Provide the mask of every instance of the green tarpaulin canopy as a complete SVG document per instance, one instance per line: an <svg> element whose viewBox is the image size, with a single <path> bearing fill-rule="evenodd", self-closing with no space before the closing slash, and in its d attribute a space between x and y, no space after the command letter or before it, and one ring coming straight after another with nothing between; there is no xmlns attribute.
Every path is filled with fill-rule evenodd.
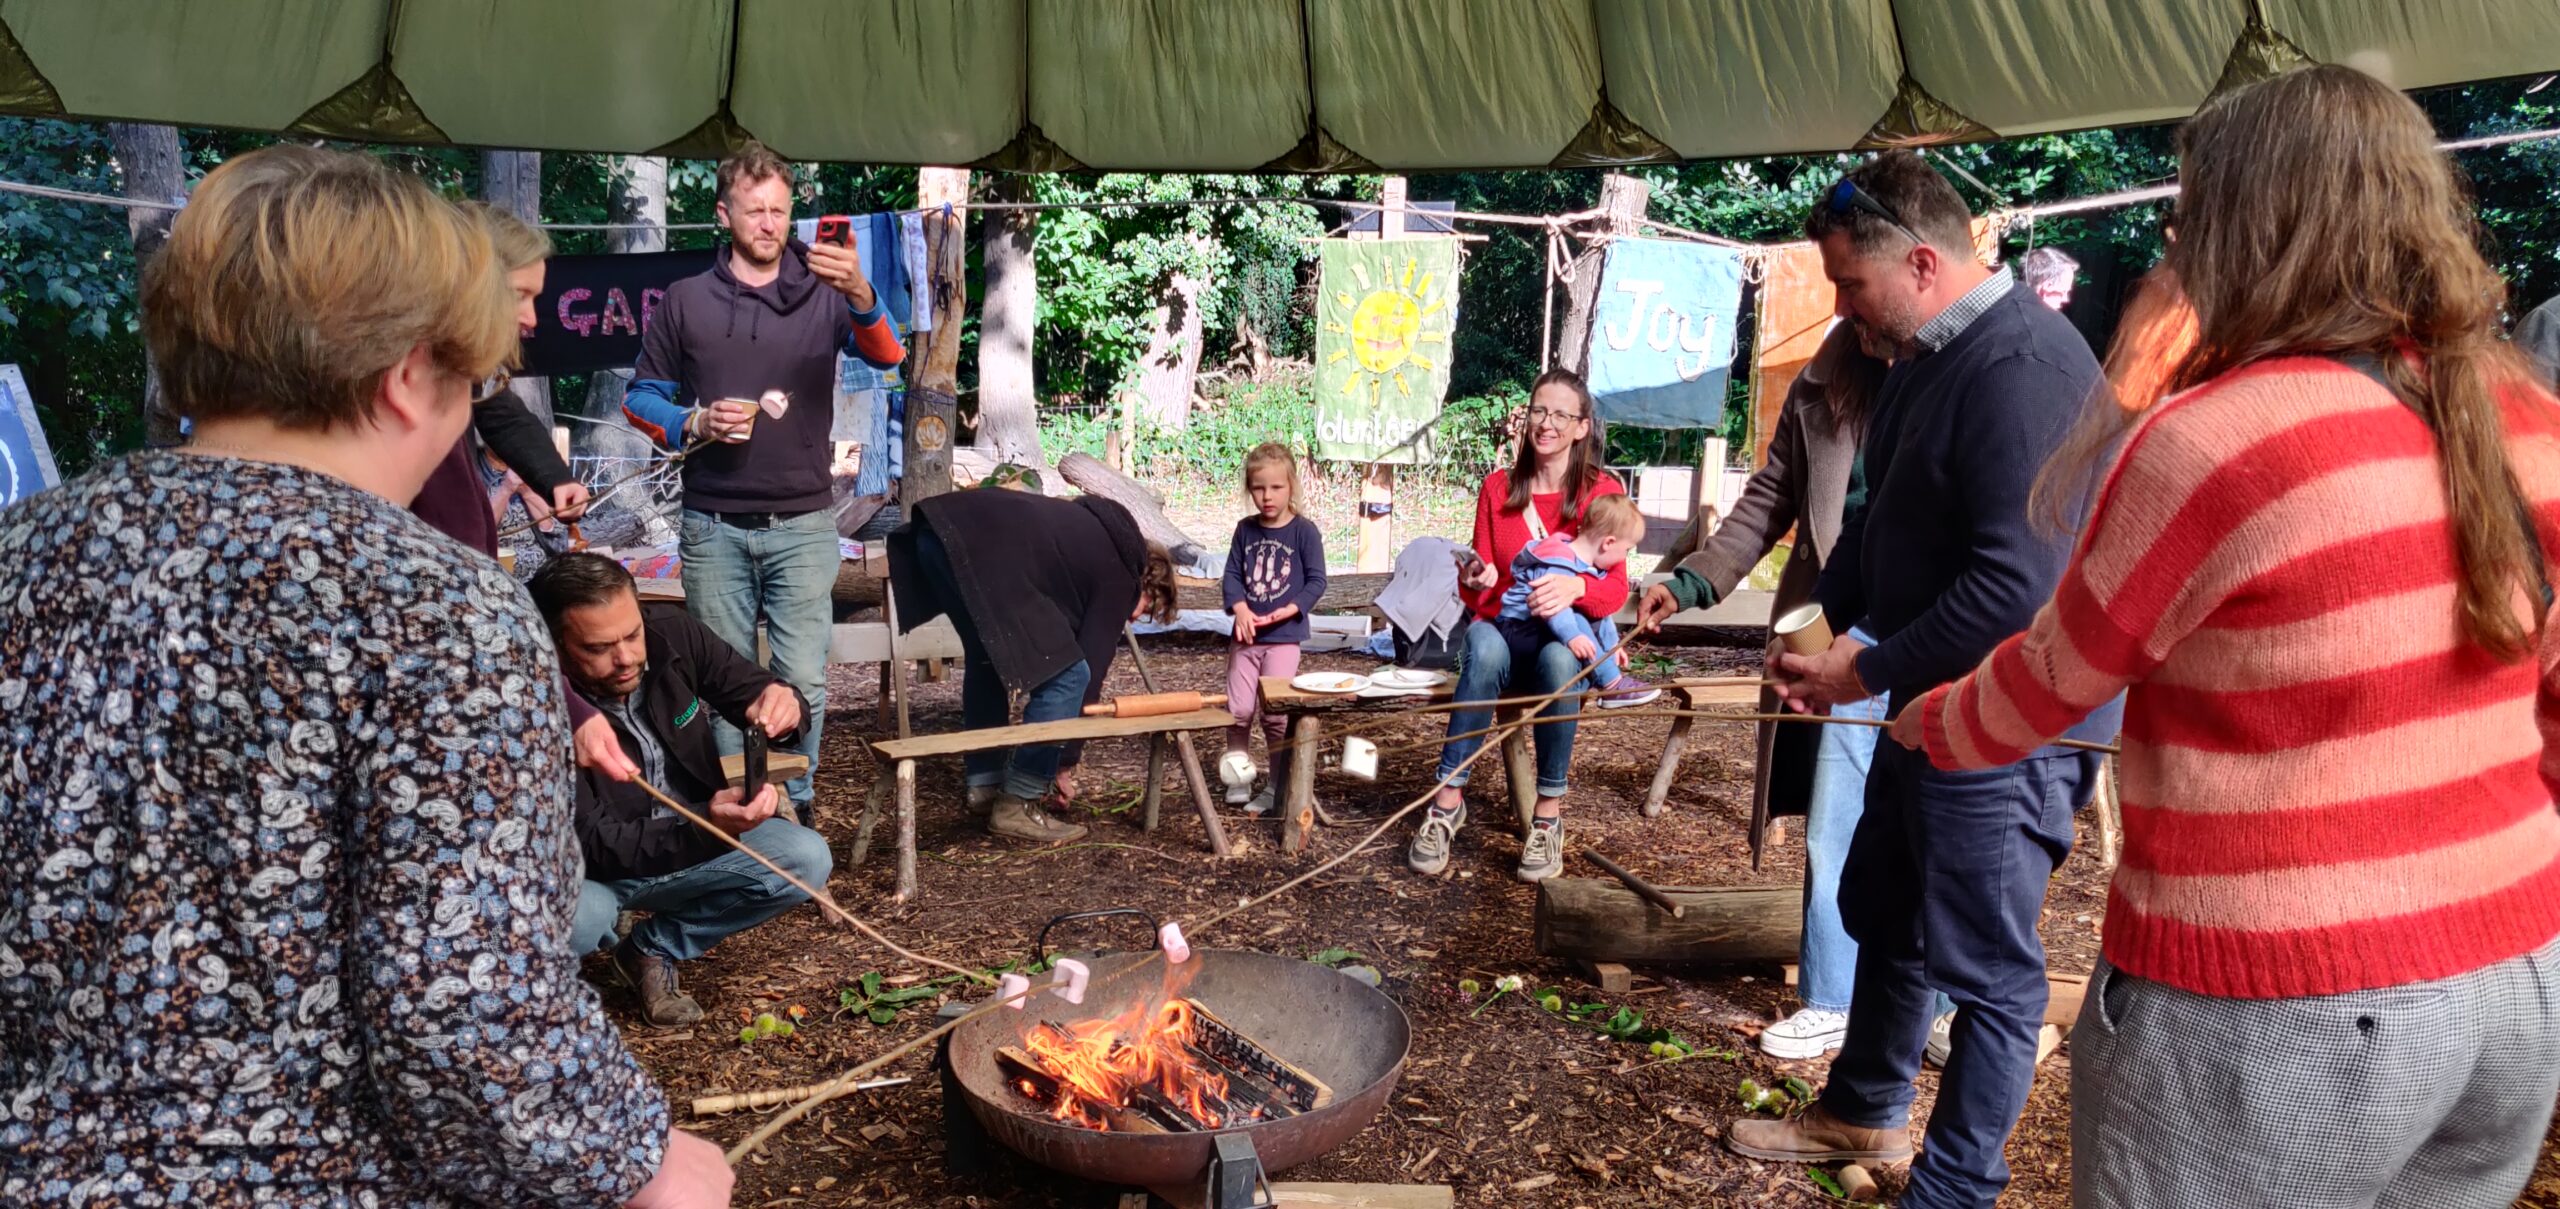
<svg viewBox="0 0 2560 1209"><path fill-rule="evenodd" d="M1845 149L2178 119L2221 86L2307 59L2357 64L2407 89L2560 68L2560 0L0 0L0 112L312 133L347 139L602 152L709 155L750 134L796 159L1058 170L1335 171L1575 166Z"/></svg>

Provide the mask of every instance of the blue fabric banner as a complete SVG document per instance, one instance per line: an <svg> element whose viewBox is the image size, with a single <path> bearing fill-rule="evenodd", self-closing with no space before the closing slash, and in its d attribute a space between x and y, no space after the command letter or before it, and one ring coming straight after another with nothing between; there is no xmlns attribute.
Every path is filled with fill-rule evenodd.
<svg viewBox="0 0 2560 1209"><path fill-rule="evenodd" d="M1620 238L1610 244L1597 297L1588 347L1587 378L1604 421L1611 424L1661 428L1714 428L1722 426L1742 291L1743 261L1738 250L1687 242Z"/></svg>

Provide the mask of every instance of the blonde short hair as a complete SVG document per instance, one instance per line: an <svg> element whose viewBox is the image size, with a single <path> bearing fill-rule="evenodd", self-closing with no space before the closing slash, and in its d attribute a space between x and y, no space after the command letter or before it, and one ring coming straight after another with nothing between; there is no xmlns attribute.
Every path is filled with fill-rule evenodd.
<svg viewBox="0 0 2560 1209"><path fill-rule="evenodd" d="M528 223L511 211L477 200L467 200L460 203L464 211L480 222L489 235L496 255L503 270L510 273L547 261L555 252L554 243L546 232Z"/></svg>
<svg viewBox="0 0 2560 1209"><path fill-rule="evenodd" d="M414 348L425 346L439 367L470 381L491 374L516 352L515 305L487 230L417 179L366 155L279 144L231 160L203 178L143 276L141 303L146 340L174 411L197 420L255 416L292 429L325 431L369 418L379 381Z"/></svg>
<svg viewBox="0 0 2560 1209"><path fill-rule="evenodd" d="M1641 542L1647 530L1647 521L1636 504L1623 493L1614 492L1593 497L1583 510L1577 533L1589 533L1595 536L1614 536L1633 544Z"/></svg>

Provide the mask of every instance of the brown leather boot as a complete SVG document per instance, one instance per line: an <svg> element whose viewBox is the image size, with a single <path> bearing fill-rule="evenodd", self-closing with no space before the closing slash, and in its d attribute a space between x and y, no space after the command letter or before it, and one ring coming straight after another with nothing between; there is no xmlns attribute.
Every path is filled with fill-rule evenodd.
<svg viewBox="0 0 2560 1209"><path fill-rule="evenodd" d="M642 953L625 940L612 951L611 960L614 969L639 995L644 1017L650 1024L665 1027L689 1026L702 1018L704 1012L695 1001L681 991L675 963L668 958Z"/></svg>
<svg viewBox="0 0 2560 1209"><path fill-rule="evenodd" d="M1052 843L1076 840L1087 834L1085 827L1058 819L1021 798L1000 793L992 802L988 822L989 832L1000 837Z"/></svg>
<svg viewBox="0 0 2560 1209"><path fill-rule="evenodd" d="M1737 1119L1725 1135L1729 1148L1744 1156L1770 1161L1808 1163L1841 1162L1901 1162L1914 1156L1908 1126L1885 1129L1862 1128L1839 1120L1818 1103L1799 1116L1783 1120Z"/></svg>

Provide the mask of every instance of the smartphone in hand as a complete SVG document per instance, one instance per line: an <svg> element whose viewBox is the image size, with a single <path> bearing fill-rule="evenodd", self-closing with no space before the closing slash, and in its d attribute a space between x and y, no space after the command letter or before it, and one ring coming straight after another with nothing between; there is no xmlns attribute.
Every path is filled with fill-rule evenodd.
<svg viewBox="0 0 2560 1209"><path fill-rule="evenodd" d="M848 216L838 215L821 216L817 221L816 242L822 244L831 244L849 249L853 247L852 219Z"/></svg>

